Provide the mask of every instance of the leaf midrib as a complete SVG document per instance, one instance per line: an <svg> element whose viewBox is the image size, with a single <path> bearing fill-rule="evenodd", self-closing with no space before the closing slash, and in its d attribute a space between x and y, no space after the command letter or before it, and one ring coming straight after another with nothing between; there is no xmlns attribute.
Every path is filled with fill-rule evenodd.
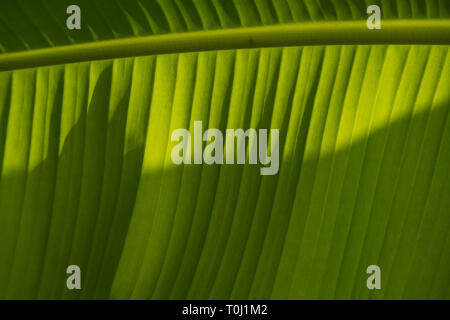
<svg viewBox="0 0 450 320"><path fill-rule="evenodd" d="M162 54L216 50L255 48L322 45L382 44L425 44L450 45L450 20L424 19L420 20L382 20L382 30L369 30L366 25L366 21L313 22L266 26L188 32L117 39L39 49L29 50L0 54L0 71L5 71L26 68L97 60Z"/></svg>

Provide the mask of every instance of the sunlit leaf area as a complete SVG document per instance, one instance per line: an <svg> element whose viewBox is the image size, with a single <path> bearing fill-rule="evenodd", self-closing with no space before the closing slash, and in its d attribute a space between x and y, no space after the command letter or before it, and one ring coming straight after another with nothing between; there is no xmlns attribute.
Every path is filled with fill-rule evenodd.
<svg viewBox="0 0 450 320"><path fill-rule="evenodd" d="M3 0L0 5L0 299L450 299L450 0ZM242 150L225 135L230 129L254 130L260 144L246 136ZM381 29L369 30L366 24L370 4L381 7ZM70 290L68 266L76 265L81 272L81 288ZM370 289L368 266L379 266L381 288ZM80 28L68 29L71 4L80 7ZM185 145L173 139L174 132L190 133ZM173 160L181 155L175 149L185 152L182 164ZM209 151L217 162L209 164L205 154ZM293 36L308 29L306 38ZM267 151L260 143L265 136Z"/></svg>

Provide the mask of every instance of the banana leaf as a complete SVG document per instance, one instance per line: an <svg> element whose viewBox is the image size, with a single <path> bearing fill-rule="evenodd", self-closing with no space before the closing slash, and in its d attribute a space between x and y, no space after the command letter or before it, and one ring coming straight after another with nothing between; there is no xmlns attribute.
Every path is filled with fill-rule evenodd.
<svg viewBox="0 0 450 320"><path fill-rule="evenodd" d="M5 0L0 2L0 299L450 299L450 2L446 0L65 0ZM192 132L196 121L202 121L203 129L279 129L279 165L277 175L260 175L260 164L174 164L171 158L173 130L184 128ZM81 29L68 29L66 8L76 3L81 9ZM69 265L80 266L82 290L70 290L66 285ZM381 29L367 29L367 6L378 5L381 9ZM366 281L370 264L381 269L381 289L369 290Z"/></svg>

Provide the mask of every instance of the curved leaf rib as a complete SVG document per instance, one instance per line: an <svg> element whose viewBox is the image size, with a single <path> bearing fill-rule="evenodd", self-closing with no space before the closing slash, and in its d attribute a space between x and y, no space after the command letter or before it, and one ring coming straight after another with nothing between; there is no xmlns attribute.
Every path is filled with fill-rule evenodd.
<svg viewBox="0 0 450 320"><path fill-rule="evenodd" d="M446 45L450 44L450 20L384 20L380 30L371 30L367 28L365 21L349 21L304 23L207 31L189 32L110 40L9 53L0 55L0 71L87 61L161 54L215 50L254 48L298 46L328 45L367 44L437 44Z"/></svg>

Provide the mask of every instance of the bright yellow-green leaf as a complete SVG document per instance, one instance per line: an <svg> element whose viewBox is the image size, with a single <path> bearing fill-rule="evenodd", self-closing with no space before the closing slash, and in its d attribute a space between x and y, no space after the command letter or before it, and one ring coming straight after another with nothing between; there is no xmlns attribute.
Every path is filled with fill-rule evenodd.
<svg viewBox="0 0 450 320"><path fill-rule="evenodd" d="M96 0L6 0L0 4L0 298L47 299L109 298L116 299L302 299L399 299L403 298L450 299L450 2L445 0ZM203 129L279 129L279 171L274 175L260 175L261 164L174 164L171 158L173 130L184 128L194 132L194 121L202 121ZM66 29L66 8L73 3L81 7L81 30ZM382 30L368 30L366 24L368 5L380 5ZM68 265L81 267L81 290L69 290L66 285ZM369 290L366 284L370 264L381 269L381 289Z"/></svg>

